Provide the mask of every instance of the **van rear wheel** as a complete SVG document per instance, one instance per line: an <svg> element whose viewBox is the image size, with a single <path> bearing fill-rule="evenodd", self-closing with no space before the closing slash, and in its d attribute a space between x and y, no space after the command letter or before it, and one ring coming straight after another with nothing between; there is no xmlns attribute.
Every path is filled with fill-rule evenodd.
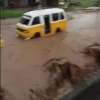
<svg viewBox="0 0 100 100"><path fill-rule="evenodd" d="M62 29L58 28L56 29L56 33L58 33L62 31L60 30Z"/></svg>

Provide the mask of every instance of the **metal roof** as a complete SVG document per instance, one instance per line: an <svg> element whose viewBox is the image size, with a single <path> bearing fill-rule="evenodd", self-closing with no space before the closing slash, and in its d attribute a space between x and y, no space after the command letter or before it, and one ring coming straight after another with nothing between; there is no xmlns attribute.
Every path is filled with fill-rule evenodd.
<svg viewBox="0 0 100 100"><path fill-rule="evenodd" d="M33 16L31 17L39 16L47 14L48 14L52 13L50 14L55 13L63 12L65 10L58 8L52 8L50 9L44 9L31 11L24 14L24 15Z"/></svg>

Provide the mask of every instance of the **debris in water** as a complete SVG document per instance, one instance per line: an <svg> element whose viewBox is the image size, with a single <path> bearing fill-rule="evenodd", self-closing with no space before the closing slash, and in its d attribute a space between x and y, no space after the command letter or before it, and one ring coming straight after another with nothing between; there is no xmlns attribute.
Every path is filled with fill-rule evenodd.
<svg viewBox="0 0 100 100"><path fill-rule="evenodd" d="M93 44L85 48L82 52L87 55L90 56L94 57L97 64L98 63L100 66L100 44L96 43Z"/></svg>
<svg viewBox="0 0 100 100"><path fill-rule="evenodd" d="M51 76L49 76L54 78L56 75L55 81L56 79L57 84L58 82L59 84L56 85L61 86L60 84L60 81L62 85L64 80L68 80L72 83L70 84L74 84L74 85L84 81L86 79L92 75L88 75L95 71L96 69L98 68L94 66L97 66L93 64L89 65L91 64L85 64L87 65L85 66L83 67L73 64L66 59L64 58L60 58L62 59L55 59L48 62L50 63L46 63L45 67L51 74ZM88 66L90 67L85 67ZM91 70L92 68L92 72ZM50 82L52 82L51 80Z"/></svg>
<svg viewBox="0 0 100 100"><path fill-rule="evenodd" d="M30 89L31 94L30 96L30 100L56 100L57 96L61 94L58 93L61 93L65 91L70 91L73 87L74 86L77 84L79 84L83 82L92 76L93 73L100 71L100 67L98 67L98 65L94 63L89 63L82 67L77 65L73 64L70 62L65 58L55 58L53 59L52 59L45 63L43 66L50 74L49 78L48 79L48 88L47 88L43 90L40 89L36 90Z"/></svg>
<svg viewBox="0 0 100 100"><path fill-rule="evenodd" d="M0 87L0 100L15 100L12 95L8 93L9 92L4 89Z"/></svg>

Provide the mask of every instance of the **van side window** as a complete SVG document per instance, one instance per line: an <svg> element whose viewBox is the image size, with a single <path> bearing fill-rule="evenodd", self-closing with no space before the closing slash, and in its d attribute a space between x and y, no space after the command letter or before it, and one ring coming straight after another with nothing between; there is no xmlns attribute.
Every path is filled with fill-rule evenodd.
<svg viewBox="0 0 100 100"><path fill-rule="evenodd" d="M39 17L35 17L32 23L32 25L35 25L40 24L40 18Z"/></svg>
<svg viewBox="0 0 100 100"><path fill-rule="evenodd" d="M61 14L61 20L65 19L64 18L64 14L62 12Z"/></svg>
<svg viewBox="0 0 100 100"><path fill-rule="evenodd" d="M58 13L54 13L53 15L52 13L53 19L53 21L58 21Z"/></svg>

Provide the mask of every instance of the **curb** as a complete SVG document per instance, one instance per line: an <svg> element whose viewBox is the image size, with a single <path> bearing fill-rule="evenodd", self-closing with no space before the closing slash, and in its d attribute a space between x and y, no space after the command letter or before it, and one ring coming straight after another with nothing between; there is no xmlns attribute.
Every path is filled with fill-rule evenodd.
<svg viewBox="0 0 100 100"><path fill-rule="evenodd" d="M61 98L59 100L74 100L74 98L76 98L79 97L79 95L81 95L85 90L89 89L92 86L98 83L98 82L100 82L100 72L98 73L90 79L83 83L83 84L80 85L77 85L77 86L76 85L72 92L70 92L70 93ZM75 99L75 100L79 100L79 99ZM100 89L99 89L100 90ZM80 99L81 100L81 99ZM84 99L85 100L85 99ZM87 100L88 100L88 99Z"/></svg>

